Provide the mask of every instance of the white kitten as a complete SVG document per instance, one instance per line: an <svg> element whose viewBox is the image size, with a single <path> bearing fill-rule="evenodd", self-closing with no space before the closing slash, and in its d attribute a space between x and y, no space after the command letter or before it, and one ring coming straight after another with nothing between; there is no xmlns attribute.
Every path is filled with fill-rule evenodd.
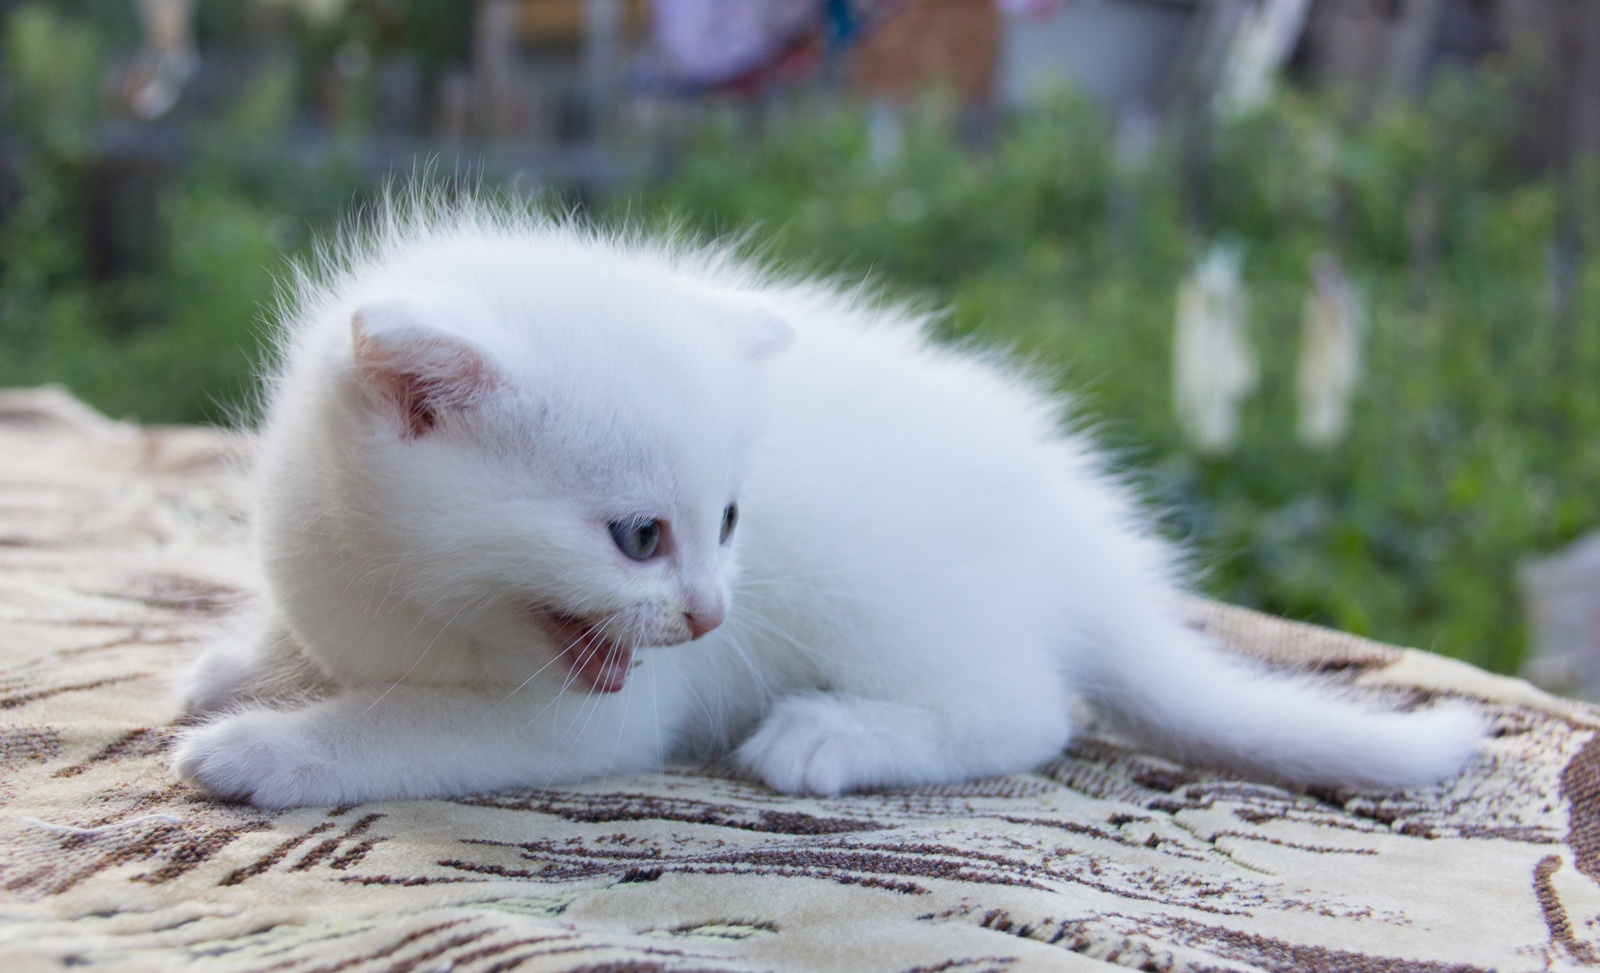
<svg viewBox="0 0 1600 973"><path fill-rule="evenodd" d="M1182 621L1174 558L1084 438L1058 430L1061 405L992 357L932 345L918 314L867 306L825 285L773 281L721 253L588 234L570 226L465 208L419 210L390 224L303 291L285 324L283 368L271 382L258 463L256 532L269 584L268 618L251 637L214 646L191 673L190 709L209 718L183 735L176 768L217 795L271 807L460 794L652 770L673 757L723 754L779 791L819 793L957 780L1030 768L1056 755L1074 733L1068 700L1086 694L1127 730L1172 755L1315 784L1394 786L1431 781L1459 769L1483 735L1478 718L1459 706L1402 714L1365 707L1309 680L1270 674L1221 653Z"/></svg>

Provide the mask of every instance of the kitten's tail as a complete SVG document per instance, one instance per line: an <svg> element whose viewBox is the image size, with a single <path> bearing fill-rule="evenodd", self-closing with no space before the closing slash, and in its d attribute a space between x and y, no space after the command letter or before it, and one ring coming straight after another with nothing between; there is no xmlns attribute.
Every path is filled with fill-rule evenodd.
<svg viewBox="0 0 1600 973"><path fill-rule="evenodd" d="M1086 690L1118 725L1167 754L1187 762L1228 766L1271 778L1321 786L1393 788L1433 782L1457 772L1475 752L1486 731L1482 717L1462 704L1447 704L1412 712L1389 711L1354 699L1308 676L1275 673L1226 653L1175 618L1150 618L1143 624L1123 627L1117 645L1089 654Z"/></svg>

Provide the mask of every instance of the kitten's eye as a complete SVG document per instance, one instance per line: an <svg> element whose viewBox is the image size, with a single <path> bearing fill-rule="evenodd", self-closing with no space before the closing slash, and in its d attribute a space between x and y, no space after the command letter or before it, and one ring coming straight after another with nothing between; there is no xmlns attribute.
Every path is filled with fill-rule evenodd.
<svg viewBox="0 0 1600 973"><path fill-rule="evenodd" d="M736 504L730 504L724 509L720 533L720 543L725 544L729 541L738 520L738 510Z"/></svg>
<svg viewBox="0 0 1600 973"><path fill-rule="evenodd" d="M661 538L661 525L656 519L636 519L623 521L613 521L608 526L611 534L619 550L630 559L641 561L647 560L653 556L657 549Z"/></svg>

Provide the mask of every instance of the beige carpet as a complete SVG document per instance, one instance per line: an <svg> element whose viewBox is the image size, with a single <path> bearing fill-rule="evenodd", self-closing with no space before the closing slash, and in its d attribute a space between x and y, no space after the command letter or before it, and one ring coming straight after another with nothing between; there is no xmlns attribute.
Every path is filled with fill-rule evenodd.
<svg viewBox="0 0 1600 973"><path fill-rule="evenodd" d="M754 784L694 769L542 793L273 812L214 803L174 779L163 760L176 714L165 684L250 579L239 481L228 470L247 444L219 432L114 425L57 392L0 394L0 969L212 970L305 973L724 970L959 971L1055 969L1409 971L1564 969L1600 965L1600 712L1452 662L1215 605L1196 605L1196 620L1242 651L1303 663L1406 703L1447 695L1470 700L1492 716L1498 733L1464 778L1404 794L1296 793L1177 766L1091 738L1037 772L955 786L823 800L781 798Z"/></svg>

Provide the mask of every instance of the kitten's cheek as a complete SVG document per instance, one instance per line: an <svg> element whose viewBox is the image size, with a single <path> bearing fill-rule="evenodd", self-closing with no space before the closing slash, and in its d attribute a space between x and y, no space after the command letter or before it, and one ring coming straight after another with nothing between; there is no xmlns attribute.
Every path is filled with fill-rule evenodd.
<svg viewBox="0 0 1600 973"><path fill-rule="evenodd" d="M296 725L292 713L250 711L184 732L172 761L178 774L219 798L270 808L340 804L340 768Z"/></svg>

